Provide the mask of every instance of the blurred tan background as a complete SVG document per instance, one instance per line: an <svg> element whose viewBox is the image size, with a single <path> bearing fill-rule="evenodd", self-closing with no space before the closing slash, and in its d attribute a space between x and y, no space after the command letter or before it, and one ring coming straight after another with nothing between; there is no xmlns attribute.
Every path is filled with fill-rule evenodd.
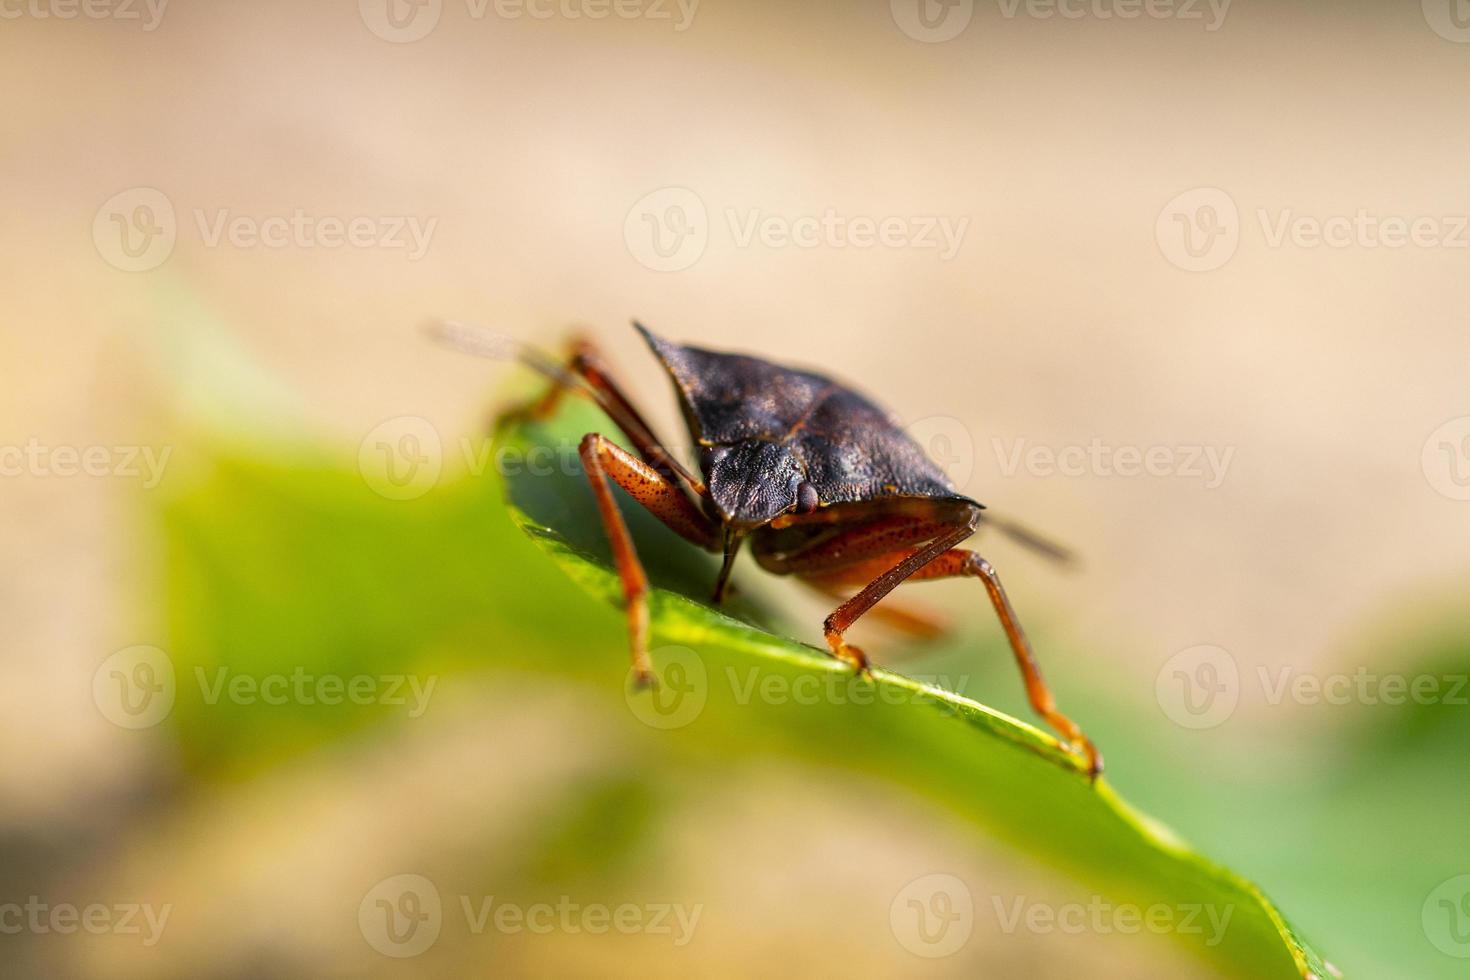
<svg viewBox="0 0 1470 980"><path fill-rule="evenodd" d="M1043 17L995 3L929 9L939 27L916 28L903 6L706 2L633 17L511 16L447 0L386 15L380 5L174 2L158 21L41 17L32 5L1 24L0 268L4 268L0 442L85 446L148 442L167 362L146 341L161 296L187 296L233 333L241 351L283 379L281 397L350 453L385 417L423 415L447 435L473 424L506 369L430 350L414 329L429 316L457 316L551 346L574 324L591 328L665 432L679 432L667 384L626 323L634 316L671 338L822 366L871 390L948 455L974 497L1077 548L1084 564L1064 575L999 539L986 544L1023 612L1047 622L1043 664L1063 676L1076 650L1105 665L1117 689L1149 691L1169 657L1198 643L1225 647L1248 675L1259 664L1313 670L1394 669L1399 650L1362 639L1391 634L1392 610L1449 608L1470 569L1466 439L1470 233L1454 219L1470 213L1470 131L1463 125L1470 47L1433 5L1236 3L1200 18L1099 16ZM88 692L99 659L140 639L125 601L136 546L124 518L138 482L24 472L0 480L7 550L0 596L5 623L0 816L11 827L64 826L126 797L143 750L97 714ZM418 221L426 249L209 243L220 210L257 224L273 215ZM1216 487L1205 475L1065 475L1006 465L1017 445L1060 451L1096 440L1111 447L1205 447L1230 460ZM893 219L911 237L933 216L965 229L952 257L914 242L858 248L842 237L807 247L741 237L753 214L782 224L831 211L845 221ZM1358 229L1345 247L1273 240L1282 221L1359 215L1432 222L1437 244L1384 247ZM156 189L172 207L175 244L156 267L130 273L106 231L112 213L134 218L137 188ZM1291 727L1294 714L1245 695L1231 723L1204 736L1158 723L1194 751ZM1068 975L1067 957L1015 952L988 961L995 975ZM691 226L694 251L661 257L647 235ZM762 950L728 937L731 975L762 969ZM793 832L776 813L755 812L747 829L756 843ZM863 787L836 786L809 806L822 813L862 799ZM901 955L866 961L871 976L932 966ZM865 853L862 824L813 845ZM974 854L994 874L1031 874L1001 854ZM274 786L292 809L326 792ZM207 961L213 934L196 922L188 943ZM687 842L704 861L719 853L711 835ZM546 724L524 707L494 724ZM1149 950L1160 976L1174 975L1167 948ZM913 819L884 803L874 826Z"/></svg>

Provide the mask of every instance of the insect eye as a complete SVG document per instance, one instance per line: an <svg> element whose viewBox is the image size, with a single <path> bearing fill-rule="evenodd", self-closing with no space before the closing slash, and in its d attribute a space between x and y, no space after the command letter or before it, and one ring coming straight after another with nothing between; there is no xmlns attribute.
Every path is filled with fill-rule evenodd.
<svg viewBox="0 0 1470 980"><path fill-rule="evenodd" d="M797 488L797 513L802 515L809 514L816 510L819 504L819 497L816 489L809 481L802 481Z"/></svg>

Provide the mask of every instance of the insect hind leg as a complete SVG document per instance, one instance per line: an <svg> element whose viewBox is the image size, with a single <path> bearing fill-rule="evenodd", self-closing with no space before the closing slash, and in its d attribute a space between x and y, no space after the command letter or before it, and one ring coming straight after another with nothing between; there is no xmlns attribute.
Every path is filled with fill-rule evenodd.
<svg viewBox="0 0 1470 980"><path fill-rule="evenodd" d="M840 584L859 584L884 565L891 565L888 571L879 573L863 590L843 604L827 619L828 645L835 641L851 652L857 649L843 643L840 634L901 581L922 581L961 577L979 578L984 586L1020 669L1031 708L1086 760L1089 777L1095 779L1102 771L1103 761L1100 751L1075 722L1057 708L1054 696L1044 679L1030 643L1022 628L996 571L989 562L974 551L958 548L937 549L932 545L925 548L911 549L883 559L872 559L852 565L822 579L823 586L834 587ZM843 656L834 645L834 655Z"/></svg>

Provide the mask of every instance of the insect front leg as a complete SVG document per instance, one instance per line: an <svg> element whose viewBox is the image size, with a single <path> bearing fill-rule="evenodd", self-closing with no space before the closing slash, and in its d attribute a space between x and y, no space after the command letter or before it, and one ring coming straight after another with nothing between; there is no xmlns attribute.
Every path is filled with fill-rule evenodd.
<svg viewBox="0 0 1470 980"><path fill-rule="evenodd" d="M878 579L911 553L941 537L954 537L950 544L969 535L968 511L954 512L932 501L916 500L904 502L892 512L850 515L819 511L798 520L825 527L802 541L769 541L757 549L757 561L773 574L794 574L810 586L839 600L851 594L847 586L864 586ZM862 650L843 639L846 626L829 616L825 637L834 656L862 671L867 668L867 658ZM915 635L931 636L943 631L941 626L926 617L900 609L879 607L874 614ZM853 610L852 621L873 607L893 585L858 610L852 605L858 597L851 596L833 616L845 609Z"/></svg>
<svg viewBox="0 0 1470 980"><path fill-rule="evenodd" d="M682 486L694 498L702 497L706 492L702 482L675 458L612 376L605 360L593 343L585 338L578 337L569 342L565 373L559 381L554 376L545 394L527 404L514 406L498 415L495 423L497 428L507 421L519 419L544 420L552 416L568 392L590 397L620 429L643 461ZM585 383L585 387L572 384L577 379Z"/></svg>
<svg viewBox="0 0 1470 980"><path fill-rule="evenodd" d="M588 433L580 443L579 454L590 483L624 591L632 666L636 683L644 686L656 681L648 655L648 618L646 598L649 586L631 536L619 510L609 482L616 483L672 530L701 547L712 548L718 539L718 530L678 485L646 463L596 433Z"/></svg>
<svg viewBox="0 0 1470 980"><path fill-rule="evenodd" d="M926 641L938 639L950 633L952 626L949 620L932 610L896 603L889 597L869 611L869 616L880 620L890 628L913 638ZM843 601L852 595L854 589L847 587L850 583L839 577L829 578L816 576L803 576L801 582L827 598Z"/></svg>
<svg viewBox="0 0 1470 980"><path fill-rule="evenodd" d="M858 671L868 670L868 659L862 650L847 643L843 636L853 623L899 585L936 557L942 554L973 533L972 528L966 524L945 529L939 536L909 553L891 567L866 584L859 592L841 604L823 622L824 635L833 656L852 664Z"/></svg>

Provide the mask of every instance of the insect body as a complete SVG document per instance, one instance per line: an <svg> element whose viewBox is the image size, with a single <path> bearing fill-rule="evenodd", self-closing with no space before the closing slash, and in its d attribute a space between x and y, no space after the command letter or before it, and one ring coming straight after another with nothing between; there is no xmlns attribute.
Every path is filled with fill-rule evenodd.
<svg viewBox="0 0 1470 980"><path fill-rule="evenodd" d="M597 352L587 341L577 343L565 368L532 351L517 351L519 358L553 379L553 390L525 412L548 415L566 391L578 391L596 401L629 440L633 453L595 432L584 437L579 448L625 593L634 675L642 684L654 681L648 655L647 580L610 487L614 483L686 540L724 556L713 596L723 598L737 553L748 539L757 564L771 573L794 576L831 595L848 596L824 621L824 635L831 654L865 673L868 657L844 638L848 628L902 582L955 577L976 577L985 588L1022 672L1031 705L1085 760L1091 777L1102 771L1101 755L1076 724L1057 709L995 569L977 553L957 547L982 524L983 505L962 494L888 413L851 388L820 374L779 365L751 356L710 351L672 343L635 324L671 377L691 436L701 452L698 476L673 457L611 377ZM438 334L456 346L497 356L507 352L464 328L446 324Z"/></svg>

